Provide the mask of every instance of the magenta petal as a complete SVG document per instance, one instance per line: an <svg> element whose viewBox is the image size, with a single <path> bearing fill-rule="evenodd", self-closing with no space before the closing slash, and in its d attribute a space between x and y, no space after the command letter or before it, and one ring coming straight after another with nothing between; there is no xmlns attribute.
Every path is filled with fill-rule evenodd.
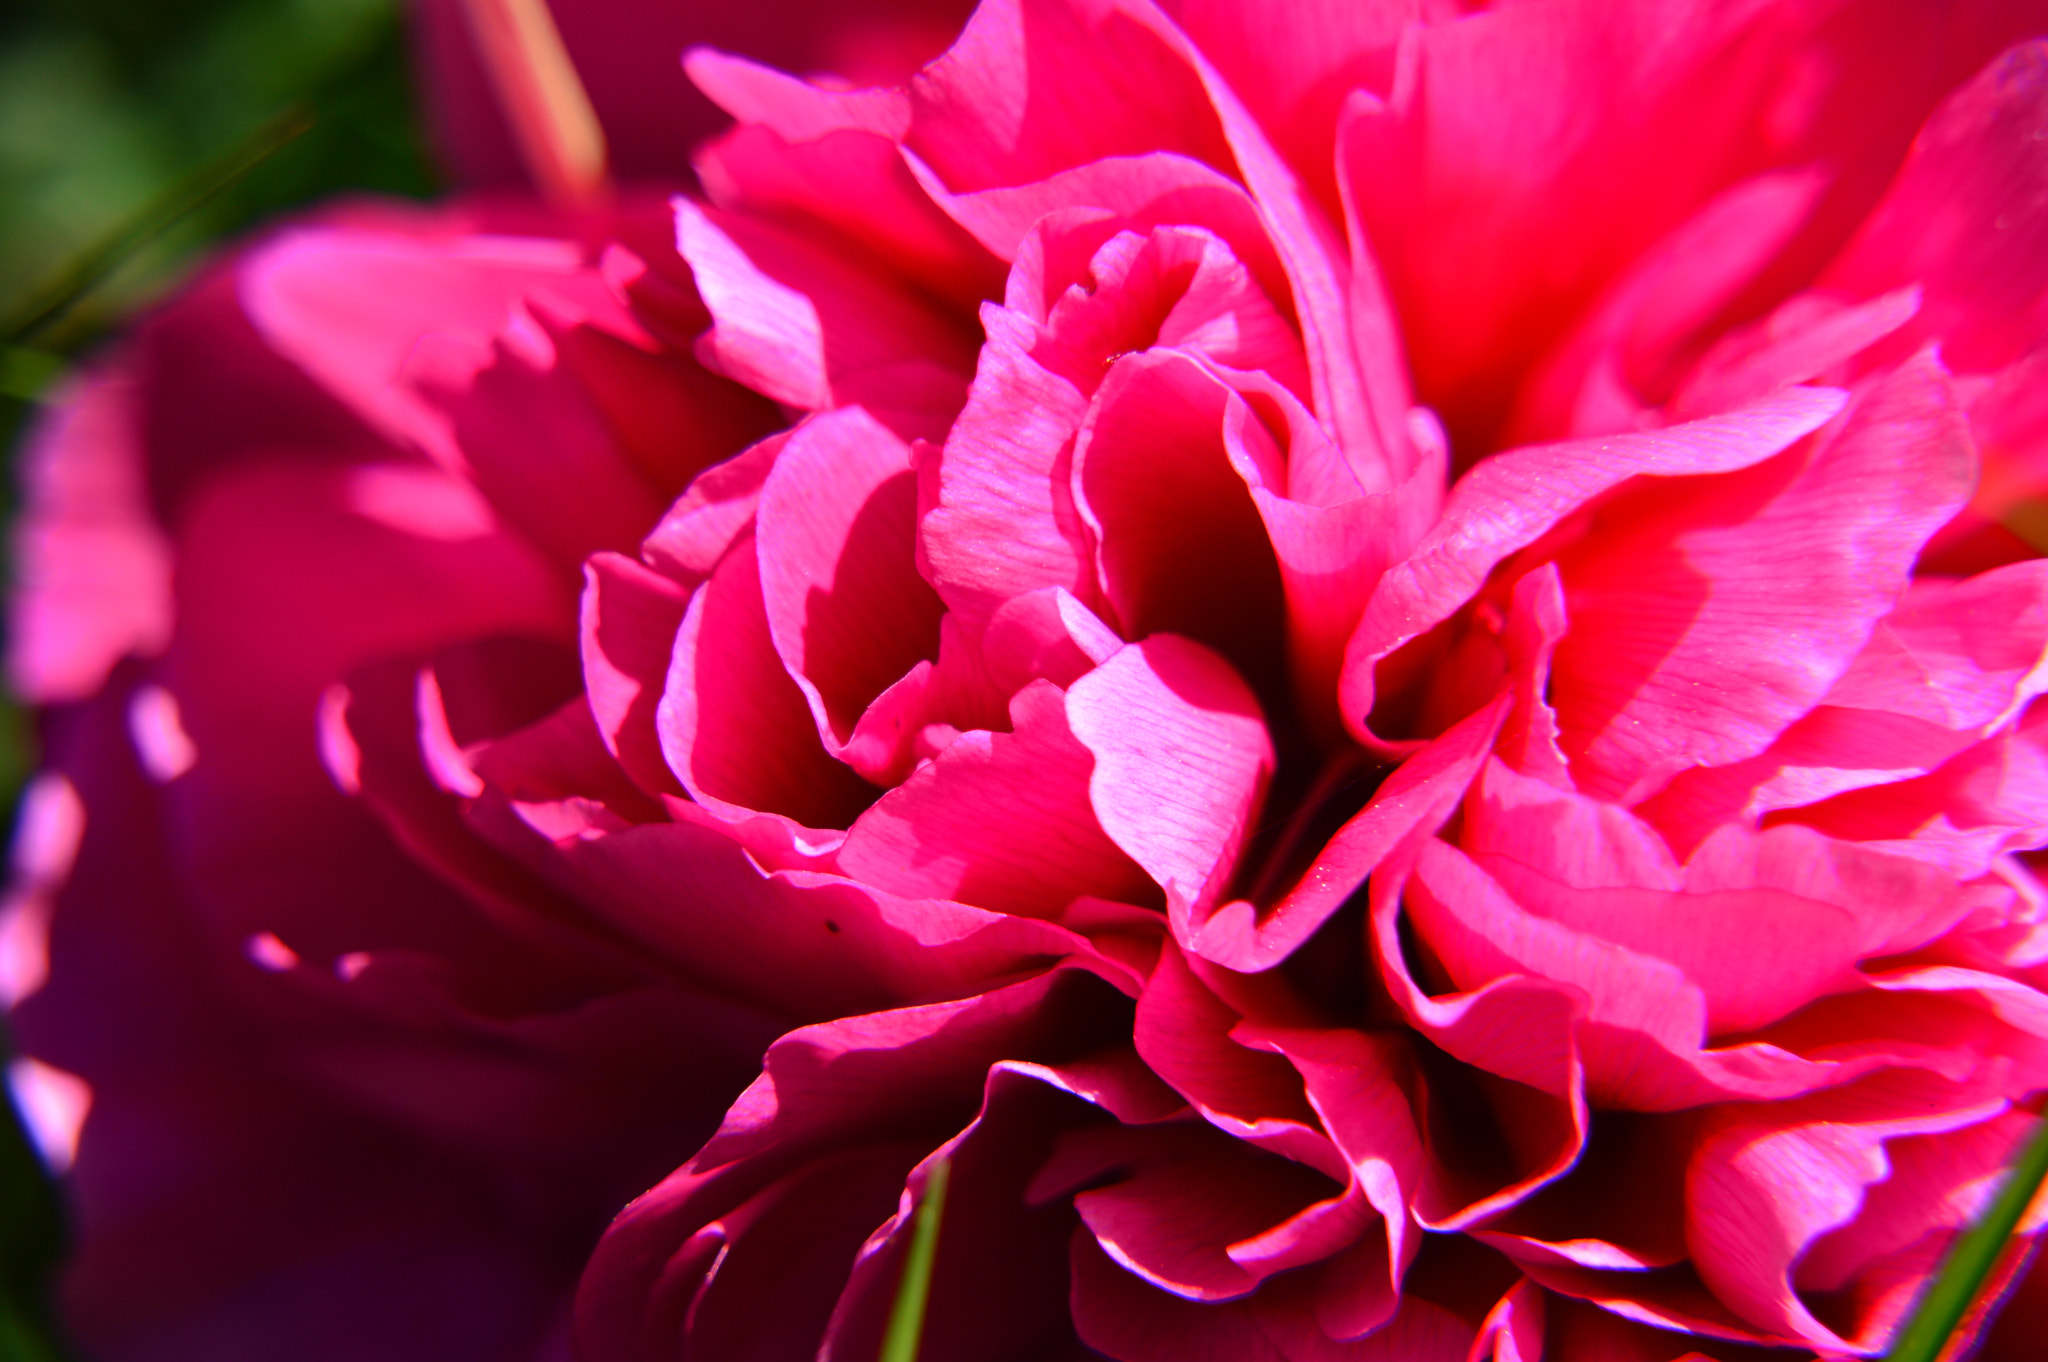
<svg viewBox="0 0 2048 1362"><path fill-rule="evenodd" d="M1850 1222L1873 1205L1872 1187L1891 1174L1885 1144L1904 1136L1955 1135L1999 1114L2006 1104L1920 1074L1901 1074L1804 1100L1790 1110L1730 1114L1703 1139L1687 1175L1687 1241L1700 1275L1720 1300L1762 1329L1820 1350L1871 1351L1882 1341L1874 1320L1853 1320L1855 1337L1846 1339L1816 1317L1795 1292L1793 1264L1822 1236ZM1998 1161L1966 1141L1952 1147L1960 1165L1976 1164L1976 1176ZM1789 1186L1801 1190L1797 1198L1782 1195ZM1853 1253L1851 1239L1835 1242Z"/></svg>
<svg viewBox="0 0 2048 1362"><path fill-rule="evenodd" d="M1644 256L1610 287L1559 350L1525 379L1505 443L1612 433L1635 427L1675 378L1674 363L1697 333L1707 326L1782 248L1807 217L1824 187L1824 177L1810 171L1760 176L1724 191ZM1785 384L1814 377L1809 373L1790 376L1743 396L1752 399ZM1686 414L1725 409L1728 404L1695 408Z"/></svg>
<svg viewBox="0 0 2048 1362"><path fill-rule="evenodd" d="M1828 692L1899 598L1921 546L1967 499L1976 461L1944 374L1932 359L1922 357L1867 391L1797 468L1765 467L1709 485L1625 492L1590 534L1559 555L1572 626L1557 650L1552 679L1563 743L1580 788L1631 803L1661 788L1680 770L1752 757Z"/></svg>
<svg viewBox="0 0 2048 1362"><path fill-rule="evenodd" d="M752 526L762 487L789 434L781 431L762 440L731 459L707 469L690 483L642 543L642 553L651 565L690 589L707 579L728 550Z"/></svg>
<svg viewBox="0 0 2048 1362"><path fill-rule="evenodd" d="M1200 82L1185 56L1156 31L1165 25L1141 7L1097 6L1066 0L996 0L979 8L952 49L920 73L910 90L914 116L906 143L955 190L969 191L1043 180L1057 171L1113 155L1167 150L1183 152L1222 170L1233 163Z"/></svg>
<svg viewBox="0 0 2048 1362"><path fill-rule="evenodd" d="M691 81L711 99L745 125L759 125L792 142L809 142L838 131L863 130L894 138L902 135L910 123L910 105L903 91L895 89L829 90L752 60L706 47L695 47L683 54L683 65Z"/></svg>
<svg viewBox="0 0 2048 1362"><path fill-rule="evenodd" d="M1304 1097L1301 1074L1263 1045L1238 1040L1234 1031L1242 1016L1214 993L1172 944L1166 945L1140 997L1134 1033L1138 1051L1150 1067L1193 1104L1208 1121L1223 1130L1340 1179L1346 1167Z"/></svg>
<svg viewBox="0 0 2048 1362"><path fill-rule="evenodd" d="M1159 635L1127 647L1078 682L1067 693L1066 712L1074 733L1096 758L1088 793L1102 827L1164 889L1177 936L1191 933L1194 916L1211 906L1231 875L1275 761L1256 699L1227 664L1199 644L1171 635Z"/></svg>
<svg viewBox="0 0 2048 1362"><path fill-rule="evenodd" d="M1065 475L1071 456L1071 438L1088 406L1084 393L1031 358L1017 327L992 327L966 406L948 436L937 468L938 500L920 521L920 560L938 593L972 631L979 631L1004 601L1040 587L1062 587L1089 603L1096 597L1087 532L1074 508Z"/></svg>
<svg viewBox="0 0 2048 1362"><path fill-rule="evenodd" d="M1309 1168L1231 1139L1204 1123L1171 1122L1143 1127L1113 1126L1077 1131L1064 1138L1041 1180L1054 1177L1071 1185L1092 1183L1114 1170L1128 1170L1110 1185L1076 1193L1074 1203L1089 1231L1112 1257L1153 1284L1192 1300L1226 1300L1249 1294L1262 1278L1285 1264L1237 1261L1233 1249L1335 1192L1330 1181Z"/></svg>
<svg viewBox="0 0 2048 1362"><path fill-rule="evenodd" d="M1162 224L1188 224L1205 228L1226 242L1280 307L1287 306L1286 278L1250 199L1233 180L1202 163L1168 151L1099 159L1027 183L953 195L926 173L926 187L944 210L992 252L1028 271L1032 267L1022 253L1033 228L1049 213L1064 209L1097 209L1110 214L1122 225L1140 232ZM1040 278L1035 319L1041 321L1059 291ZM1013 296L1018 284L1013 275L1011 307L1027 300Z"/></svg>
<svg viewBox="0 0 2048 1362"><path fill-rule="evenodd" d="M957 899L998 910L1041 917L1053 916L1079 895L1143 901L1154 892L1137 865L1104 832L1090 803L1091 774L1097 761L1069 727L1070 717L1057 688L1039 680L1011 698L1012 734L969 731L856 819L837 858L844 872L897 893Z"/></svg>
<svg viewBox="0 0 2048 1362"><path fill-rule="evenodd" d="M677 633L689 600L686 592L669 579L622 555L606 553L593 556L586 565L581 627L584 674L589 703L605 743L641 787L651 793L683 792L662 756L655 716Z"/></svg>
<svg viewBox="0 0 2048 1362"><path fill-rule="evenodd" d="M9 604L8 679L23 699L50 701L84 698L95 690L122 655L159 653L170 640L172 608L170 547L148 508L135 379L117 367L87 377L32 431L20 459L27 506L16 532L16 576Z"/></svg>
<svg viewBox="0 0 2048 1362"><path fill-rule="evenodd" d="M868 885L813 871L764 872L739 845L717 832L681 823L637 828L560 845L536 863L579 888L612 924L680 969L789 1018L817 1019L965 995L1063 954L1089 954L1084 939L1058 926L943 901L897 897Z"/></svg>
<svg viewBox="0 0 2048 1362"><path fill-rule="evenodd" d="M913 558L917 491L906 445L859 408L852 406L814 417L792 431L762 489L755 530L763 597L771 635L788 673L804 691L823 741L833 748L845 744L865 707L919 662L937 655L941 602L915 570Z"/></svg>
<svg viewBox="0 0 2048 1362"><path fill-rule="evenodd" d="M900 273L965 309L1001 291L1001 265L960 225L954 222L920 183L894 141L858 127L835 129L814 138L786 140L769 127L756 124L738 128L696 151L696 167L710 199L724 209L785 217L800 215L856 244Z"/></svg>
<svg viewBox="0 0 2048 1362"><path fill-rule="evenodd" d="M1073 454L1079 509L1098 543L1097 560L1102 593L1127 639L1170 633L1197 640L1216 650L1258 681L1270 680L1284 651L1281 576L1257 509L1222 446L1222 419L1229 390L1186 355L1158 350L1117 360L1103 380Z"/></svg>
<svg viewBox="0 0 2048 1362"><path fill-rule="evenodd" d="M1798 295L1762 324L1722 339L1682 382L1668 405L1674 415L1687 418L1745 405L1784 385L1813 382L1908 323L1919 310L1920 290L1915 286L1884 294L1861 305L1845 306L1819 295Z"/></svg>
<svg viewBox="0 0 2048 1362"><path fill-rule="evenodd" d="M1383 1329L1355 1341L1339 1341L1321 1328L1315 1282L1307 1278L1275 1280L1247 1299L1219 1304L1200 1304L1156 1288L1119 1265L1083 1230L1072 1241L1073 1317L1083 1340L1117 1358L1138 1362L1466 1362L1473 1335L1472 1325L1421 1298L1406 1299L1399 1314Z"/></svg>
<svg viewBox="0 0 2048 1362"><path fill-rule="evenodd" d="M758 811L784 815L812 829L842 826L873 798L874 789L825 751L803 695L775 651L763 602L756 544L751 535L741 541L692 598L677 635L656 723L666 762L692 796L727 818Z"/></svg>
<svg viewBox="0 0 2048 1362"><path fill-rule="evenodd" d="M865 401L872 412L901 432L938 438L958 408L962 382L973 365L969 339L950 317L915 293L804 236L763 221L703 208L681 197L675 201L678 251L688 262L715 323L699 350L717 371L785 405L816 412L844 402Z"/></svg>
<svg viewBox="0 0 2048 1362"><path fill-rule="evenodd" d="M563 564L574 564L598 549L630 549L656 521L666 500L695 467L650 469L636 458L581 376L570 369L570 352L582 351L589 367L614 369L613 384L640 389L654 402L673 373L689 373L689 360L670 356L665 363L598 331L557 323L542 309L515 308L505 334L478 348L462 338L429 336L409 355L400 386L412 388L448 423L450 440L465 473L502 517ZM669 394L675 420L690 427L711 425L680 394ZM695 451L698 464L731 452L715 445Z"/></svg>
<svg viewBox="0 0 2048 1362"><path fill-rule="evenodd" d="M1703 992L1715 1032L1753 1030L1829 992L1855 986L1854 963L1865 955L1953 919L1956 890L1950 876L1921 862L1830 839L1795 825L1754 833L1734 824L1721 828L1681 870L1654 831L1625 810L1514 775L1495 764L1469 804L1464 846L1529 911L1592 936L1676 964Z"/></svg>
<svg viewBox="0 0 2048 1362"><path fill-rule="evenodd" d="M1455 809L1487 758L1508 707L1503 700L1476 712L1408 759L1389 776L1368 805L1333 836L1300 881L1270 910L1241 899L1226 903L1189 932L1188 948L1217 964L1241 971L1265 970L1280 962L1317 930L1397 847L1432 834Z"/></svg>
<svg viewBox="0 0 2048 1362"><path fill-rule="evenodd" d="M602 316L626 327L622 309L574 241L536 238L461 236L445 232L415 236L351 228L301 227L282 234L249 258L241 273L241 299L255 325L279 352L302 366L373 426L400 443L410 443L448 459L448 423L419 396L396 382L420 337L432 333L484 348L504 329L518 303L545 299L566 316Z"/></svg>
<svg viewBox="0 0 2048 1362"><path fill-rule="evenodd" d="M1639 474L1668 476L1728 471L1763 462L1821 425L1844 405L1844 394L1824 390L1791 389L1737 412L1664 430L1504 452L1478 465L1457 483L1436 527L1408 559L1390 569L1375 591L1348 646L1340 691L1346 722L1362 740L1372 741L1366 722L1376 693L1374 666L1400 646L1450 616L1475 593L1493 567L1597 495Z"/></svg>
<svg viewBox="0 0 2048 1362"><path fill-rule="evenodd" d="M1046 679L1064 688L1117 652L1124 641L1071 593L1059 587L1038 588L1005 601L994 614L982 641L983 662L995 683L1013 692L1034 679Z"/></svg>
<svg viewBox="0 0 2048 1362"><path fill-rule="evenodd" d="M1938 338L1946 361L1960 370L1989 370L2010 363L2038 342L2048 306L2048 267L2034 246L2043 228L2043 188L2048 185L2048 162L2036 133L2048 95L2048 46L2037 39L2010 47L1931 115L1884 200L1822 279L1827 288L1859 298L1917 282L1924 290L1921 312L1898 343L1902 347Z"/></svg>
<svg viewBox="0 0 2048 1362"><path fill-rule="evenodd" d="M1917 578L1828 697L1827 704L1908 715L1961 732L1974 731L1982 737L2012 718L2048 685L2048 565L2039 560L2009 565L1961 582Z"/></svg>

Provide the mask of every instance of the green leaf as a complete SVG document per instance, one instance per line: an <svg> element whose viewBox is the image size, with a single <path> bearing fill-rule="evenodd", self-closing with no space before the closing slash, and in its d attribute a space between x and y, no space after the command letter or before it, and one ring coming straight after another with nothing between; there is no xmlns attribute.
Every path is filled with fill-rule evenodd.
<svg viewBox="0 0 2048 1362"><path fill-rule="evenodd" d="M1936 1362L1942 1355L2006 1249L2013 1232L2048 1174L2048 1118L2038 1119L1983 1217L1957 1238L1941 1268L1887 1354L1887 1362Z"/></svg>
<svg viewBox="0 0 2048 1362"><path fill-rule="evenodd" d="M950 1160L940 1159L928 1172L923 1197L917 1208L911 1240L898 1292L889 1318L878 1362L916 1362L928 1302L938 1234L950 1171Z"/></svg>

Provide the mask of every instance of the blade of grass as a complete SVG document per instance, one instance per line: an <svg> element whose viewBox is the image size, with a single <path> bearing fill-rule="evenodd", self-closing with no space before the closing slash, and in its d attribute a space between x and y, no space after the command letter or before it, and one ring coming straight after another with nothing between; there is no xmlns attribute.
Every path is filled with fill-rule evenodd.
<svg viewBox="0 0 2048 1362"><path fill-rule="evenodd" d="M2048 1118L2038 1119L1982 1218L1957 1238L1935 1278L1887 1353L1885 1362L1937 1362L2005 1250L2012 1234L2048 1174Z"/></svg>
<svg viewBox="0 0 2048 1362"><path fill-rule="evenodd" d="M314 123L312 106L296 103L267 121L245 140L166 189L124 223L74 257L0 325L0 345L20 346L49 328L128 259L188 215L208 203L308 130Z"/></svg>
<svg viewBox="0 0 2048 1362"><path fill-rule="evenodd" d="M950 1171L950 1161L942 1159L931 1166L917 1211L903 1273L887 1325L878 1362L916 1362L929 1296L937 1241Z"/></svg>

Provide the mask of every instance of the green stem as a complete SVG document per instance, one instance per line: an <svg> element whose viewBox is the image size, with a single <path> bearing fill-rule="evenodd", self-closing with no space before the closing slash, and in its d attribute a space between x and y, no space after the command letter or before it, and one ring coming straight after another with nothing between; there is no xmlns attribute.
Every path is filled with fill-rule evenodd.
<svg viewBox="0 0 2048 1362"><path fill-rule="evenodd" d="M950 1172L950 1161L943 1159L933 1164L927 1176L923 1197L918 1206L902 1278L888 1322L878 1362L916 1362L929 1296L937 1240Z"/></svg>
<svg viewBox="0 0 2048 1362"><path fill-rule="evenodd" d="M2048 1173L2048 1118L2039 1118L1983 1217L1957 1238L1936 1277L1895 1340L1885 1362L1936 1362L1991 1274L2014 1231Z"/></svg>

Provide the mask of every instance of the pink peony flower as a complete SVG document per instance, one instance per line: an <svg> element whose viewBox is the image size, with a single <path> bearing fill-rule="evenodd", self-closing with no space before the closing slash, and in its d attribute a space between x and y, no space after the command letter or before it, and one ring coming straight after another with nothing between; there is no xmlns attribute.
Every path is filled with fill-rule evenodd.
<svg viewBox="0 0 2048 1362"><path fill-rule="evenodd" d="M952 1166L923 1358L1665 1359L1876 1355L2048 1092L2048 951L2029 853L2048 842L2048 570L2029 537L2048 474L2048 47L2038 6L1631 2L1263 8L1140 0L987 0L944 54L898 84L801 77L703 47L684 68L736 125L695 151L699 196L585 212L341 210L251 244L111 355L35 443L14 665L51 712L52 756L20 847L10 977L29 1053L93 1085L78 1152L74 1316L108 1356L218 1355L222 1347L611 1359L873 1357L930 1170Z"/></svg>

